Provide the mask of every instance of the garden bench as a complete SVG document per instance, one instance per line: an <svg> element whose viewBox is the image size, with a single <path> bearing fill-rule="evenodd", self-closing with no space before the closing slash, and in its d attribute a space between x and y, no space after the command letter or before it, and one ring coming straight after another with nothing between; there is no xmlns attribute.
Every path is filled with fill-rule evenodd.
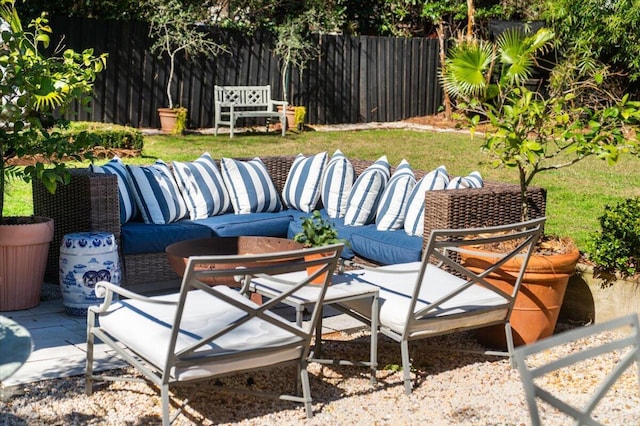
<svg viewBox="0 0 640 426"><path fill-rule="evenodd" d="M216 85L214 88L215 124L215 133L216 137L218 133L218 128L221 124L230 126L230 137L234 136L235 123L238 118L255 117L279 118L282 128L282 135L284 138L286 131L286 113L287 101L279 101L271 99L271 86L220 86ZM283 106L279 112L277 106Z"/></svg>

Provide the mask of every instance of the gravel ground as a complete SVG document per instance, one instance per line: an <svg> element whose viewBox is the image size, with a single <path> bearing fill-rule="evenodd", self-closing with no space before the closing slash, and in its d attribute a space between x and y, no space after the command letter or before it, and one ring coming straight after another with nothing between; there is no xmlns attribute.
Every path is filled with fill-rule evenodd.
<svg viewBox="0 0 640 426"><path fill-rule="evenodd" d="M399 345L382 338L379 353L380 368L377 386L371 387L365 369L357 367L310 365L312 395L314 399L314 417L308 421L300 404L216 391L221 388L211 381L172 387L172 413L188 398L188 402L175 423L179 425L203 424L270 425L304 424L309 425L525 425L529 424L527 406L518 373L506 359L444 351L434 351L432 347L462 345L467 348L478 347L470 333L415 342L411 347L417 386L410 397L404 394L400 372L395 371L399 360ZM161 416L159 394L153 386L144 383L122 382L97 385L95 393L89 397L84 394L84 380L81 376L35 383L24 387L22 395L13 397L8 403L0 403L0 425L136 425L159 424ZM637 372L633 367L620 380L596 410L599 420L609 425L640 425L640 397ZM544 379L547 385L560 395L571 394L573 401L585 401L600 376L608 372L620 354L615 354L593 360ZM294 380L295 367L284 367L225 379L222 387L243 386L249 381L254 381L253 388L289 390ZM342 341L325 343L325 348L332 356L359 359L368 358L368 337L360 332L332 336ZM572 424L569 420L548 407L542 411L543 425ZM537 362L574 350L575 346L566 346L532 360ZM611 333L579 342L580 347L611 338ZM136 376L133 370L127 369L115 373Z"/></svg>

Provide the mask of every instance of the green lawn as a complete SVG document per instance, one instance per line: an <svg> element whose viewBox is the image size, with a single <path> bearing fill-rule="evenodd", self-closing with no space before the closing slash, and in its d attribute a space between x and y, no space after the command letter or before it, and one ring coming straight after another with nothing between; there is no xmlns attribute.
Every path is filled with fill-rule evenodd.
<svg viewBox="0 0 640 426"><path fill-rule="evenodd" d="M478 169L485 180L517 182L516 170L492 167L488 157L480 150L481 138L471 139L468 134L453 133L424 132L408 130L368 130L363 131L329 132L306 132L282 138L275 134L238 135L233 140L226 135L191 135L183 137L157 136L147 136L142 157L124 160L129 163L148 164L159 158L165 160L192 160L207 150L216 159L223 157L254 156L305 153L309 154L327 150L330 154L338 148L349 157L375 160L385 153L394 166L405 157L415 169L431 169L444 164L451 175L462 175ZM598 217L603 213L606 204L612 204L629 197L640 196L640 159L629 156L622 158L617 165L610 167L603 161L593 158L589 158L569 168L539 175L534 184L548 189L547 213L548 219L546 229L548 233L571 236L576 240L580 248L584 249L588 235L598 229ZM9 195L6 215L31 214L30 193L28 185L14 183Z"/></svg>

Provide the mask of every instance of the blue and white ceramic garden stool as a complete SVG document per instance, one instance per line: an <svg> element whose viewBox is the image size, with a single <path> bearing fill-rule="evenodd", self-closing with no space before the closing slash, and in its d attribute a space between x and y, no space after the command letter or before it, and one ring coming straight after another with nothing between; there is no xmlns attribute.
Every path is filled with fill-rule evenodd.
<svg viewBox="0 0 640 426"><path fill-rule="evenodd" d="M117 246L114 235L110 233L99 233L87 232L68 234L64 236L61 244L59 265L60 275L60 283L66 314L77 316L86 316L88 306L100 304L104 299L96 297L95 284L100 281L107 281L119 286L121 282L121 276Z"/></svg>

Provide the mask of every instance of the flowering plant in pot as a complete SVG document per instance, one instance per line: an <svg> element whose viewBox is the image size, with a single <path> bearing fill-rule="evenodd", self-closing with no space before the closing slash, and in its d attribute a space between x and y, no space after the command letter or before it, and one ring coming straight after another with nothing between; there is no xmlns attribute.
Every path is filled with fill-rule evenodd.
<svg viewBox="0 0 640 426"><path fill-rule="evenodd" d="M91 143L86 133L81 133L72 141L51 124L64 122L54 118L54 112L64 112L64 107L74 100L88 101L92 94L92 86L97 74L106 66L106 55L94 56L91 48L79 53L69 49L46 56L42 52L49 46L51 29L45 14L31 21L26 31L14 6L15 0L0 0L0 10L2 43L0 47L0 153L0 311L23 309L38 305L49 243L53 236L53 223L51 219L35 217L10 217L4 215L4 199L11 179L38 180L52 193L58 185L68 183L70 176L63 161L68 157L78 157ZM31 165L24 167L16 165L15 160L31 158ZM35 252L44 256L37 259Z"/></svg>
<svg viewBox="0 0 640 426"><path fill-rule="evenodd" d="M169 70L166 83L167 107L158 109L163 132L172 133L182 133L187 117L187 109L174 105L172 92L173 82L176 72L176 64L181 55L188 59L193 60L200 55L210 55L215 56L226 49L214 40L204 26L211 21L212 17L210 11L205 4L198 5L194 3L184 4L178 0L148 0L144 6L144 15L149 24L149 35L154 41L150 50L159 57L167 56L169 63ZM176 121L182 124L181 128L176 126Z"/></svg>
<svg viewBox="0 0 640 426"><path fill-rule="evenodd" d="M623 152L636 152L638 144L637 135L629 126L640 119L640 103L628 101L628 96L606 98L610 101L592 106L577 101L580 93L586 85L597 92L602 86L604 74L584 72L570 84L565 84L562 91L554 91L552 86L546 97L527 89L524 84L535 62L536 52L543 51L553 38L553 31L543 28L534 34L527 34L521 31L508 31L498 38L495 46L487 42L472 42L453 50L446 68L449 74L443 77L445 88L462 101L459 106L469 115L473 130L483 118L488 121L491 129L485 134L483 148L493 159L495 165L516 169L519 178L522 220L529 219L531 215L527 194L528 188L538 174L570 166L586 158L596 156L613 165ZM574 273L580 255L574 243L565 238L558 240L545 235L536 254L532 256L511 319L516 344L528 343L553 333L569 277ZM491 71L496 68L500 70L497 77L492 80ZM504 346L503 342L490 339L483 340ZM505 264L506 280L508 285L509 270ZM561 254L557 254L555 248L562 248ZM503 336L503 331L491 335Z"/></svg>
<svg viewBox="0 0 640 426"><path fill-rule="evenodd" d="M318 247L327 245L340 243L344 244L348 244L347 240L338 238L338 232L332 223L322 217L320 211L314 210L311 215L304 218L301 224L302 230L293 237L294 241L300 243L305 247ZM324 284L324 276L320 276L311 282L313 283ZM310 268L309 274L315 271L315 269Z"/></svg>

